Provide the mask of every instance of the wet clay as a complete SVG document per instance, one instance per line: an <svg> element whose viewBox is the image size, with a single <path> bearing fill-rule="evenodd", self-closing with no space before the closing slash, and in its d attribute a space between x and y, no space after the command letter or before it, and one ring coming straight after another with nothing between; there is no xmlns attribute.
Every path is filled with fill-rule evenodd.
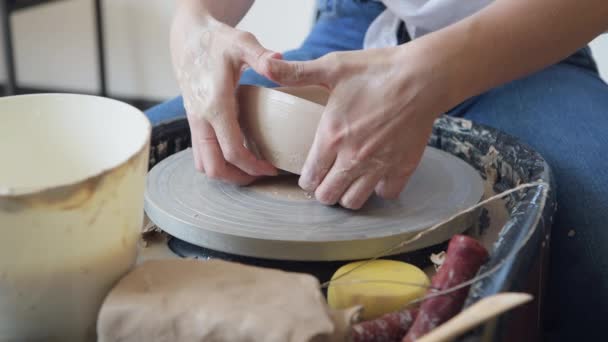
<svg viewBox="0 0 608 342"><path fill-rule="evenodd" d="M239 111L239 119L244 134L247 138L247 146L259 156L279 169L296 174L300 174L308 153L312 145L324 108L322 104L328 95L326 91L319 87L278 88L272 89L246 85L238 87L237 96Z"/></svg>
<svg viewBox="0 0 608 342"><path fill-rule="evenodd" d="M280 176L265 178L258 180L247 187L249 190L273 197L279 199L293 201L309 201L314 200L314 195L305 191L298 186L298 175L282 175Z"/></svg>

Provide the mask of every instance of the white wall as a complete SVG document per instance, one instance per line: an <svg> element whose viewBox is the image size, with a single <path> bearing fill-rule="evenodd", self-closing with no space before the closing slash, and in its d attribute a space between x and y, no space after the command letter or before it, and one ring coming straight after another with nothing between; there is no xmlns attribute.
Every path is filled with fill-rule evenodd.
<svg viewBox="0 0 608 342"><path fill-rule="evenodd" d="M15 13L12 19L19 85L51 87L62 89L93 92L97 90L97 73L92 0L66 0ZM172 72L168 48L168 33L175 0L104 0L104 8L109 90L113 95L167 98L177 94L177 88ZM239 26L255 33L266 47L280 51L297 47L304 38L313 20L314 10L314 0L285 1L281 0L258 0ZM4 79L4 69L0 67L0 80ZM4 62L0 55L0 63Z"/></svg>
<svg viewBox="0 0 608 342"><path fill-rule="evenodd" d="M20 12L13 16L14 31L19 83L23 85L49 87L78 91L96 91L97 77L95 44L92 17L92 0L66 0ZM173 96L178 92L171 68L168 47L168 32L175 0L104 0L109 89L112 95L139 96L163 99ZM283 0L259 0L238 27L254 32L266 47L280 51L297 47L305 36L313 20L314 10L314 0L287 1ZM608 35L603 35L592 44L595 54L601 65L604 77L608 80ZM4 78L4 70L0 67L0 80Z"/></svg>

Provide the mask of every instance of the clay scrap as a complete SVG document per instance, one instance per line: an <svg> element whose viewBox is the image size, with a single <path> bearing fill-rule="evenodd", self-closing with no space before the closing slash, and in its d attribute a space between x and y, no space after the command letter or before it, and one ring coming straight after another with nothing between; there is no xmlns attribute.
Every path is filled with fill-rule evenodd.
<svg viewBox="0 0 608 342"><path fill-rule="evenodd" d="M148 261L137 267L120 281L107 297L101 309L98 324L98 337L100 342L121 341L236 341L301 342L347 341L350 325L357 316L358 308L337 312L329 309L320 290L318 281L310 275L249 266L218 260L205 261L180 259Z"/></svg>

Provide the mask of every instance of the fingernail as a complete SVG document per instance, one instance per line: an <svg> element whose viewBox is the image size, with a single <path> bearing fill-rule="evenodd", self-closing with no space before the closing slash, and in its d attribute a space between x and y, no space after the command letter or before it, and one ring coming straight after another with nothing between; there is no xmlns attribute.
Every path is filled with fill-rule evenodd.
<svg viewBox="0 0 608 342"><path fill-rule="evenodd" d="M343 197L339 202L340 205L345 208L352 210L356 210L360 209L361 205L357 202L355 202L350 199L346 199L346 201Z"/></svg>
<svg viewBox="0 0 608 342"><path fill-rule="evenodd" d="M314 191L315 189L315 187L312 181L308 175L309 174L302 174L299 179L298 181L298 185L304 190L310 192Z"/></svg>

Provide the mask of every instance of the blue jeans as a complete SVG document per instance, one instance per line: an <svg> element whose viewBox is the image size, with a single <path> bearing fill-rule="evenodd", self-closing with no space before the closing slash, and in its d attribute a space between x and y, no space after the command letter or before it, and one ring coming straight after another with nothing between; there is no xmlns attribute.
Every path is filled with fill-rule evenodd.
<svg viewBox="0 0 608 342"><path fill-rule="evenodd" d="M557 190L558 209L552 230L551 264L549 284L550 329L554 329L560 339L573 339L601 326L600 322L608 321L608 159L605 155L608 144L608 86L599 77L589 49L585 48L560 63L555 64L527 77L496 88L466 101L450 111L449 115L461 117L496 128L519 138L541 153L551 166L558 185ZM290 60L311 60L332 51L361 49L365 31L373 19L385 9L379 2L348 0L318 0L320 15L312 31L300 48L285 53L284 58ZM153 123L185 114L180 97L150 109L147 113ZM242 76L240 83L274 86L270 81L248 69Z"/></svg>

